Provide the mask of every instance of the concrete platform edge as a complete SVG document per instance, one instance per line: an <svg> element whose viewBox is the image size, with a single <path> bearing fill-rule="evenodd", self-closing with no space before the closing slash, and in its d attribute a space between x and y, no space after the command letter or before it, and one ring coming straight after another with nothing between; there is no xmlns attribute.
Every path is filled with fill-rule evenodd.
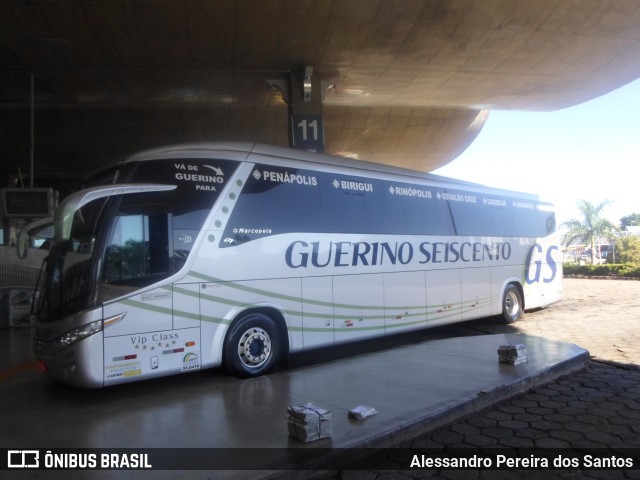
<svg viewBox="0 0 640 480"><path fill-rule="evenodd" d="M316 478L322 476L323 471L339 470L341 465L346 465L358 460L349 449L386 448L391 448L403 442L408 441L456 421L475 412L477 412L539 386L549 383L562 376L584 369L590 360L590 353L584 349L580 354L553 365L532 375L498 386L487 392L480 392L474 397L449 406L440 411L416 418L411 422L382 432L344 448L336 449L319 459L297 466L295 470L283 470L276 472L271 472L261 478L265 480L296 480L300 478Z"/></svg>

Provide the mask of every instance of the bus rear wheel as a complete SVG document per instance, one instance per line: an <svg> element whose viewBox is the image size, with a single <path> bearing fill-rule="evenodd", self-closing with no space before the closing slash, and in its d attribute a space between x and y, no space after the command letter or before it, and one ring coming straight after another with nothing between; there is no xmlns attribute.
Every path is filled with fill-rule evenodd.
<svg viewBox="0 0 640 480"><path fill-rule="evenodd" d="M523 317L523 305L522 296L518 287L510 283L506 288L503 299L502 317L502 321L508 324L513 323Z"/></svg>
<svg viewBox="0 0 640 480"><path fill-rule="evenodd" d="M226 339L224 356L226 368L237 376L243 378L255 377L268 372L275 366L280 356L281 349L277 326L269 316L261 313L251 313L237 320L232 325Z"/></svg>

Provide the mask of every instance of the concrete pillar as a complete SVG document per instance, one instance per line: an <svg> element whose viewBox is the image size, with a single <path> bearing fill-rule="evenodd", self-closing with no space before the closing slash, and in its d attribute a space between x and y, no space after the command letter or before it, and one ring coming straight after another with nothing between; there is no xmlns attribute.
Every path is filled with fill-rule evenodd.
<svg viewBox="0 0 640 480"><path fill-rule="evenodd" d="M278 89L282 92L283 98L288 105L289 125L289 147L319 153L324 152L324 130L322 110L322 103L328 82L321 80L319 73L314 71L313 67L308 66L303 69L291 72L288 80L269 80L268 83L274 88Z"/></svg>

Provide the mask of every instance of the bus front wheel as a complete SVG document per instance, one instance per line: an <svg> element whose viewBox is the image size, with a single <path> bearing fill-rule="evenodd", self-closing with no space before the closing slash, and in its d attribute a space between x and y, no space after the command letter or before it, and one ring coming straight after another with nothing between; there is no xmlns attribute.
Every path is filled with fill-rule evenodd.
<svg viewBox="0 0 640 480"><path fill-rule="evenodd" d="M523 305L522 296L518 287L512 284L507 286L504 294L503 301L502 318L503 322L508 324L513 323L520 319L523 315Z"/></svg>
<svg viewBox="0 0 640 480"><path fill-rule="evenodd" d="M234 375L244 378L259 376L271 370L277 362L280 355L280 344L277 326L269 316L261 313L251 313L233 323L227 336L224 357L226 366Z"/></svg>

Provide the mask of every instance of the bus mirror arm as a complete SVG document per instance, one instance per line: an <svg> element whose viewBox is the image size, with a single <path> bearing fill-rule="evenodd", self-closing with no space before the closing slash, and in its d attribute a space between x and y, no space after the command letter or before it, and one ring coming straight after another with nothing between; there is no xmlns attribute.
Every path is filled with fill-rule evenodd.
<svg viewBox="0 0 640 480"><path fill-rule="evenodd" d="M127 184L109 185L94 187L79 191L69 196L61 202L55 213L54 226L55 241L65 241L70 239L74 216L76 212L83 206L92 201L109 196L174 190L178 187L175 185L153 184L144 184Z"/></svg>

